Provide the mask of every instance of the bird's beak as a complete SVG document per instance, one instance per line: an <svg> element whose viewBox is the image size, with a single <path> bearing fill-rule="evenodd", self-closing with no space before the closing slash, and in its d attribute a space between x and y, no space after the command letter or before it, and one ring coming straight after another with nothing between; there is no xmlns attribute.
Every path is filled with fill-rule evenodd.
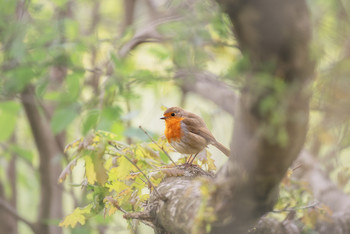
<svg viewBox="0 0 350 234"><path fill-rule="evenodd" d="M161 119L165 120L166 118L167 117L162 117L159 119Z"/></svg>

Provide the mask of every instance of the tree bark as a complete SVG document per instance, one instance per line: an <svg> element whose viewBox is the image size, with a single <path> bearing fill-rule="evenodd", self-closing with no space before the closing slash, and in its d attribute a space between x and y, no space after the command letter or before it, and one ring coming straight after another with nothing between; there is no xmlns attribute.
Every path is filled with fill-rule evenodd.
<svg viewBox="0 0 350 234"><path fill-rule="evenodd" d="M232 20L239 45L243 52L249 55L253 72L247 79L242 91L235 118L235 126L231 145L232 153L226 168L219 173L218 178L219 183L230 184L231 192L228 198L227 192L219 192L218 201L229 199L230 203L223 204L218 210L219 220L224 219L226 215L231 215L231 222L227 225L212 229L221 233L230 233L234 229L238 233L245 231L256 222L260 216L271 210L277 199L279 184L287 169L298 155L304 143L307 130L309 94L307 92L308 81L312 75L313 66L309 56L310 25L307 7L305 1L287 1L270 0L266 1L219 1ZM260 108L268 97L277 98L270 85L257 87L264 77L260 75L268 70L269 82L282 82L286 86L282 96L271 110L264 114ZM276 137L272 138L265 133L272 130L274 135L283 131L287 139L286 143L280 142ZM271 120L277 110L281 110L279 118L285 120L274 127ZM270 70L265 68L272 64Z"/></svg>
<svg viewBox="0 0 350 234"><path fill-rule="evenodd" d="M7 169L7 177L5 177L5 179L10 186L9 186L11 190L11 196L10 198L6 198L4 188L2 181L0 181L0 199L12 206L15 210L17 207L17 184L16 186L17 178L16 170L17 166L17 156L15 153L11 153L11 158L8 164ZM6 233L11 234L17 234L18 232L17 219L10 214L6 212L6 209L1 209L1 206L0 209L0 230L2 230ZM15 144L16 138L15 140L15 135L12 135L11 139L9 140L11 144Z"/></svg>
<svg viewBox="0 0 350 234"><path fill-rule="evenodd" d="M40 188L40 203L37 228L39 234L45 234L50 233L47 221L51 216L51 209L53 200L52 175L52 159L61 154L61 151L58 146L54 135L46 118L44 118L40 112L38 103L35 97L34 87L28 86L21 94L22 103L33 134L37 149L38 149L40 163L39 164Z"/></svg>

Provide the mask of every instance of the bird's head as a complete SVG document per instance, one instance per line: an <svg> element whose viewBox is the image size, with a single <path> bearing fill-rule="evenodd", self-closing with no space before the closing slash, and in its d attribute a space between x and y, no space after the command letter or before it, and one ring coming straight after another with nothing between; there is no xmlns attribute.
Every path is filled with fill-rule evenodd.
<svg viewBox="0 0 350 234"><path fill-rule="evenodd" d="M162 118L160 118L166 120L168 119L181 118L185 117L186 111L179 107L171 107L167 109L164 113Z"/></svg>

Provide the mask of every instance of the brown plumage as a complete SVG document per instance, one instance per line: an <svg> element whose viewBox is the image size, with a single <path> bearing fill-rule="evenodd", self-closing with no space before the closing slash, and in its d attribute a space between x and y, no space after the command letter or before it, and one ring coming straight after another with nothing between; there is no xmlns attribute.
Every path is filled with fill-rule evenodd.
<svg viewBox="0 0 350 234"><path fill-rule="evenodd" d="M179 153L188 154L193 154L197 155L201 151L208 145L211 144L215 146L227 156L231 155L230 154L230 150L216 140L215 138L209 130L206 125L202 118L190 112L188 112L179 107L171 107L166 110L163 115L164 117L160 118L165 120L165 135L168 141ZM187 162L192 163L195 157Z"/></svg>

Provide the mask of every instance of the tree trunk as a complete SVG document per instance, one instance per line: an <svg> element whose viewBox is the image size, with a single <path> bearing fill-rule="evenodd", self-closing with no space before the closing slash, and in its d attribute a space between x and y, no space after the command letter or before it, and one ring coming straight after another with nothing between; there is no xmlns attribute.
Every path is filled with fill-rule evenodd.
<svg viewBox="0 0 350 234"><path fill-rule="evenodd" d="M53 180L52 175L53 163L53 159L61 154L61 151L58 146L47 119L43 117L39 110L33 87L29 86L21 93L22 104L25 110L39 154L39 166L40 188L41 193L40 196L40 202L38 222L38 234L45 234L50 233L47 221L51 216L51 209L53 201Z"/></svg>

